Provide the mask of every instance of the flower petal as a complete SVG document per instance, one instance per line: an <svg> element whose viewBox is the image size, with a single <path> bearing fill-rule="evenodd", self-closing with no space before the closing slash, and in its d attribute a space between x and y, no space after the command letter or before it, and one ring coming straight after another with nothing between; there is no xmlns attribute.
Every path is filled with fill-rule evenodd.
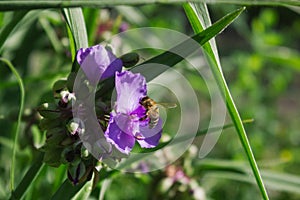
<svg viewBox="0 0 300 200"><path fill-rule="evenodd" d="M117 113L131 114L133 112L140 106L139 102L141 98L146 96L147 92L146 81L144 77L140 74L139 73L135 74L129 71L125 71L120 73L116 72L115 85L117 93L116 110Z"/></svg>
<svg viewBox="0 0 300 200"><path fill-rule="evenodd" d="M118 150L122 152L122 153L129 154L129 153L133 147L135 142L135 139L132 133L133 132L138 128L131 120L128 120L128 116L126 116L121 114L119 115L113 116L111 115L110 121L108 126L107 129L104 134L108 142L112 143Z"/></svg>
<svg viewBox="0 0 300 200"><path fill-rule="evenodd" d="M136 137L138 142L142 148L152 148L157 146L161 137L162 131L162 121L163 120L159 119L158 124L154 127L150 129L148 125L146 126L140 126L140 131L139 136Z"/></svg>
<svg viewBox="0 0 300 200"><path fill-rule="evenodd" d="M123 64L123 63L120 58L117 58L113 59L111 63L106 69L103 73L101 77L101 79L103 79L107 78L112 77L114 76L116 71L121 72Z"/></svg>
<svg viewBox="0 0 300 200"><path fill-rule="evenodd" d="M121 60L116 58L114 54L110 51L106 49L101 45L97 45L87 48L82 48L78 50L76 57L77 61L80 65L87 77L91 83L91 84L95 84L101 79L113 76L116 71L121 71L122 67L122 62Z"/></svg>

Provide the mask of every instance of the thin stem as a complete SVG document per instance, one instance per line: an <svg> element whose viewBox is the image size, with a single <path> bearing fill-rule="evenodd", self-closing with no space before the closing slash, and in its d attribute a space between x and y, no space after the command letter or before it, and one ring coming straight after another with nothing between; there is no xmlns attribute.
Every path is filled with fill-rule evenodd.
<svg viewBox="0 0 300 200"><path fill-rule="evenodd" d="M25 92L24 85L22 79L19 74L15 68L11 63L11 62L6 59L2 58L0 58L0 61L4 62L9 68L15 76L18 82L20 90L20 107L18 115L17 123L15 132L14 137L14 142L12 156L11 171L10 176L11 182L10 186L12 192L14 189L14 179L15 163L15 159L17 144L19 134L20 130L21 119L24 108Z"/></svg>

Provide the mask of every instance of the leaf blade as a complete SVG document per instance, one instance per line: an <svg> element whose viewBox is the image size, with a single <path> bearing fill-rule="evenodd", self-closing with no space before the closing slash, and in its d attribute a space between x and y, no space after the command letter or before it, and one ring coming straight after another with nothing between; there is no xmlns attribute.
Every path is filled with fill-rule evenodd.
<svg viewBox="0 0 300 200"><path fill-rule="evenodd" d="M263 199L269 199L261 176L256 162L244 127L240 116L236 107L233 99L228 87L224 76L222 70L218 56L215 52L216 52L216 47L214 43L208 43L203 46L204 51L203 52L207 60L221 92L227 107L228 111L235 126L240 140L245 151L257 184L260 190ZM197 20L203 16L197 11L197 7L201 6L194 4L190 3L184 5L188 17L190 22L191 23L195 33L201 31L204 27L203 22L206 20ZM208 17L208 12L206 14Z"/></svg>

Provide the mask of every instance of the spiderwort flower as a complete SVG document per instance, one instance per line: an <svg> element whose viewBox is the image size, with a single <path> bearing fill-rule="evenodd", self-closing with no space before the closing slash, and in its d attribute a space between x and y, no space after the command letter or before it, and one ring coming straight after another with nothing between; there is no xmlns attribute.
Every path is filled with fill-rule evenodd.
<svg viewBox="0 0 300 200"><path fill-rule="evenodd" d="M81 66L81 67L89 80L91 84L95 85L99 80L104 79L110 77L114 75L116 71L121 71L122 67L122 61L113 54L112 52L101 45L97 45L87 48L82 48L77 51L77 53L76 57L77 61Z"/></svg>
<svg viewBox="0 0 300 200"><path fill-rule="evenodd" d="M108 142L112 143L117 149L123 153L128 154L132 149L136 140L142 148L151 148L156 147L158 143L161 136L162 128L162 123L160 119L158 123L155 127L150 129L148 126L149 120L148 118L144 119L146 113L146 109L140 104L140 100L147 95L147 91L146 82L145 78L139 74L134 74L129 71L125 71L120 73L116 71L115 80L115 86L117 95L114 110L111 112L109 124L105 133L105 137L107 138Z"/></svg>

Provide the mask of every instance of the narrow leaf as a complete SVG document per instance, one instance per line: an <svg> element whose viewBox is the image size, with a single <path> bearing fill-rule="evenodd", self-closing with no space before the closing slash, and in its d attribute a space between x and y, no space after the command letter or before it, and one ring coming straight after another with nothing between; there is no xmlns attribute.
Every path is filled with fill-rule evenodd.
<svg viewBox="0 0 300 200"><path fill-rule="evenodd" d="M83 15L82 10L81 8L70 8L68 9L64 9L63 12L68 25L72 34L73 38L74 39L69 41L74 41L74 47L75 48L71 49L72 57L74 60L76 52L79 48L84 48L88 47L88 41L86 27Z"/></svg>
<svg viewBox="0 0 300 200"><path fill-rule="evenodd" d="M21 20L27 13L27 11L23 11L19 12L15 12L12 17L12 19L1 28L0 37L0 48L1 50L4 43L10 34Z"/></svg>
<svg viewBox="0 0 300 200"><path fill-rule="evenodd" d="M218 56L215 52L216 48L212 43L208 43L203 46L204 50L204 54L207 60L221 92L225 101L226 101L226 105L232 120L235 125L239 138L246 153L248 160L250 164L258 186L262 195L263 199L269 199L265 188L257 165L248 139L241 119L230 92L225 79L223 75L222 70ZM187 16L193 28L195 33L201 31L205 26L205 24L201 24L206 20L199 20L203 14L203 12L197 12L197 8L199 8L199 5L190 3L184 5L185 11L186 9Z"/></svg>
<svg viewBox="0 0 300 200"><path fill-rule="evenodd" d="M10 200L11 199L21 199L25 194L27 190L38 175L44 165L43 164L43 159L44 155L43 153L39 153L39 154L35 160L34 161L32 165L27 172L17 187L11 194Z"/></svg>
<svg viewBox="0 0 300 200"><path fill-rule="evenodd" d="M52 197L51 199L53 200L62 199L70 199L77 193L81 190L81 188L88 182L84 182L79 184L75 186L71 184L71 183L67 178L55 193Z"/></svg>

